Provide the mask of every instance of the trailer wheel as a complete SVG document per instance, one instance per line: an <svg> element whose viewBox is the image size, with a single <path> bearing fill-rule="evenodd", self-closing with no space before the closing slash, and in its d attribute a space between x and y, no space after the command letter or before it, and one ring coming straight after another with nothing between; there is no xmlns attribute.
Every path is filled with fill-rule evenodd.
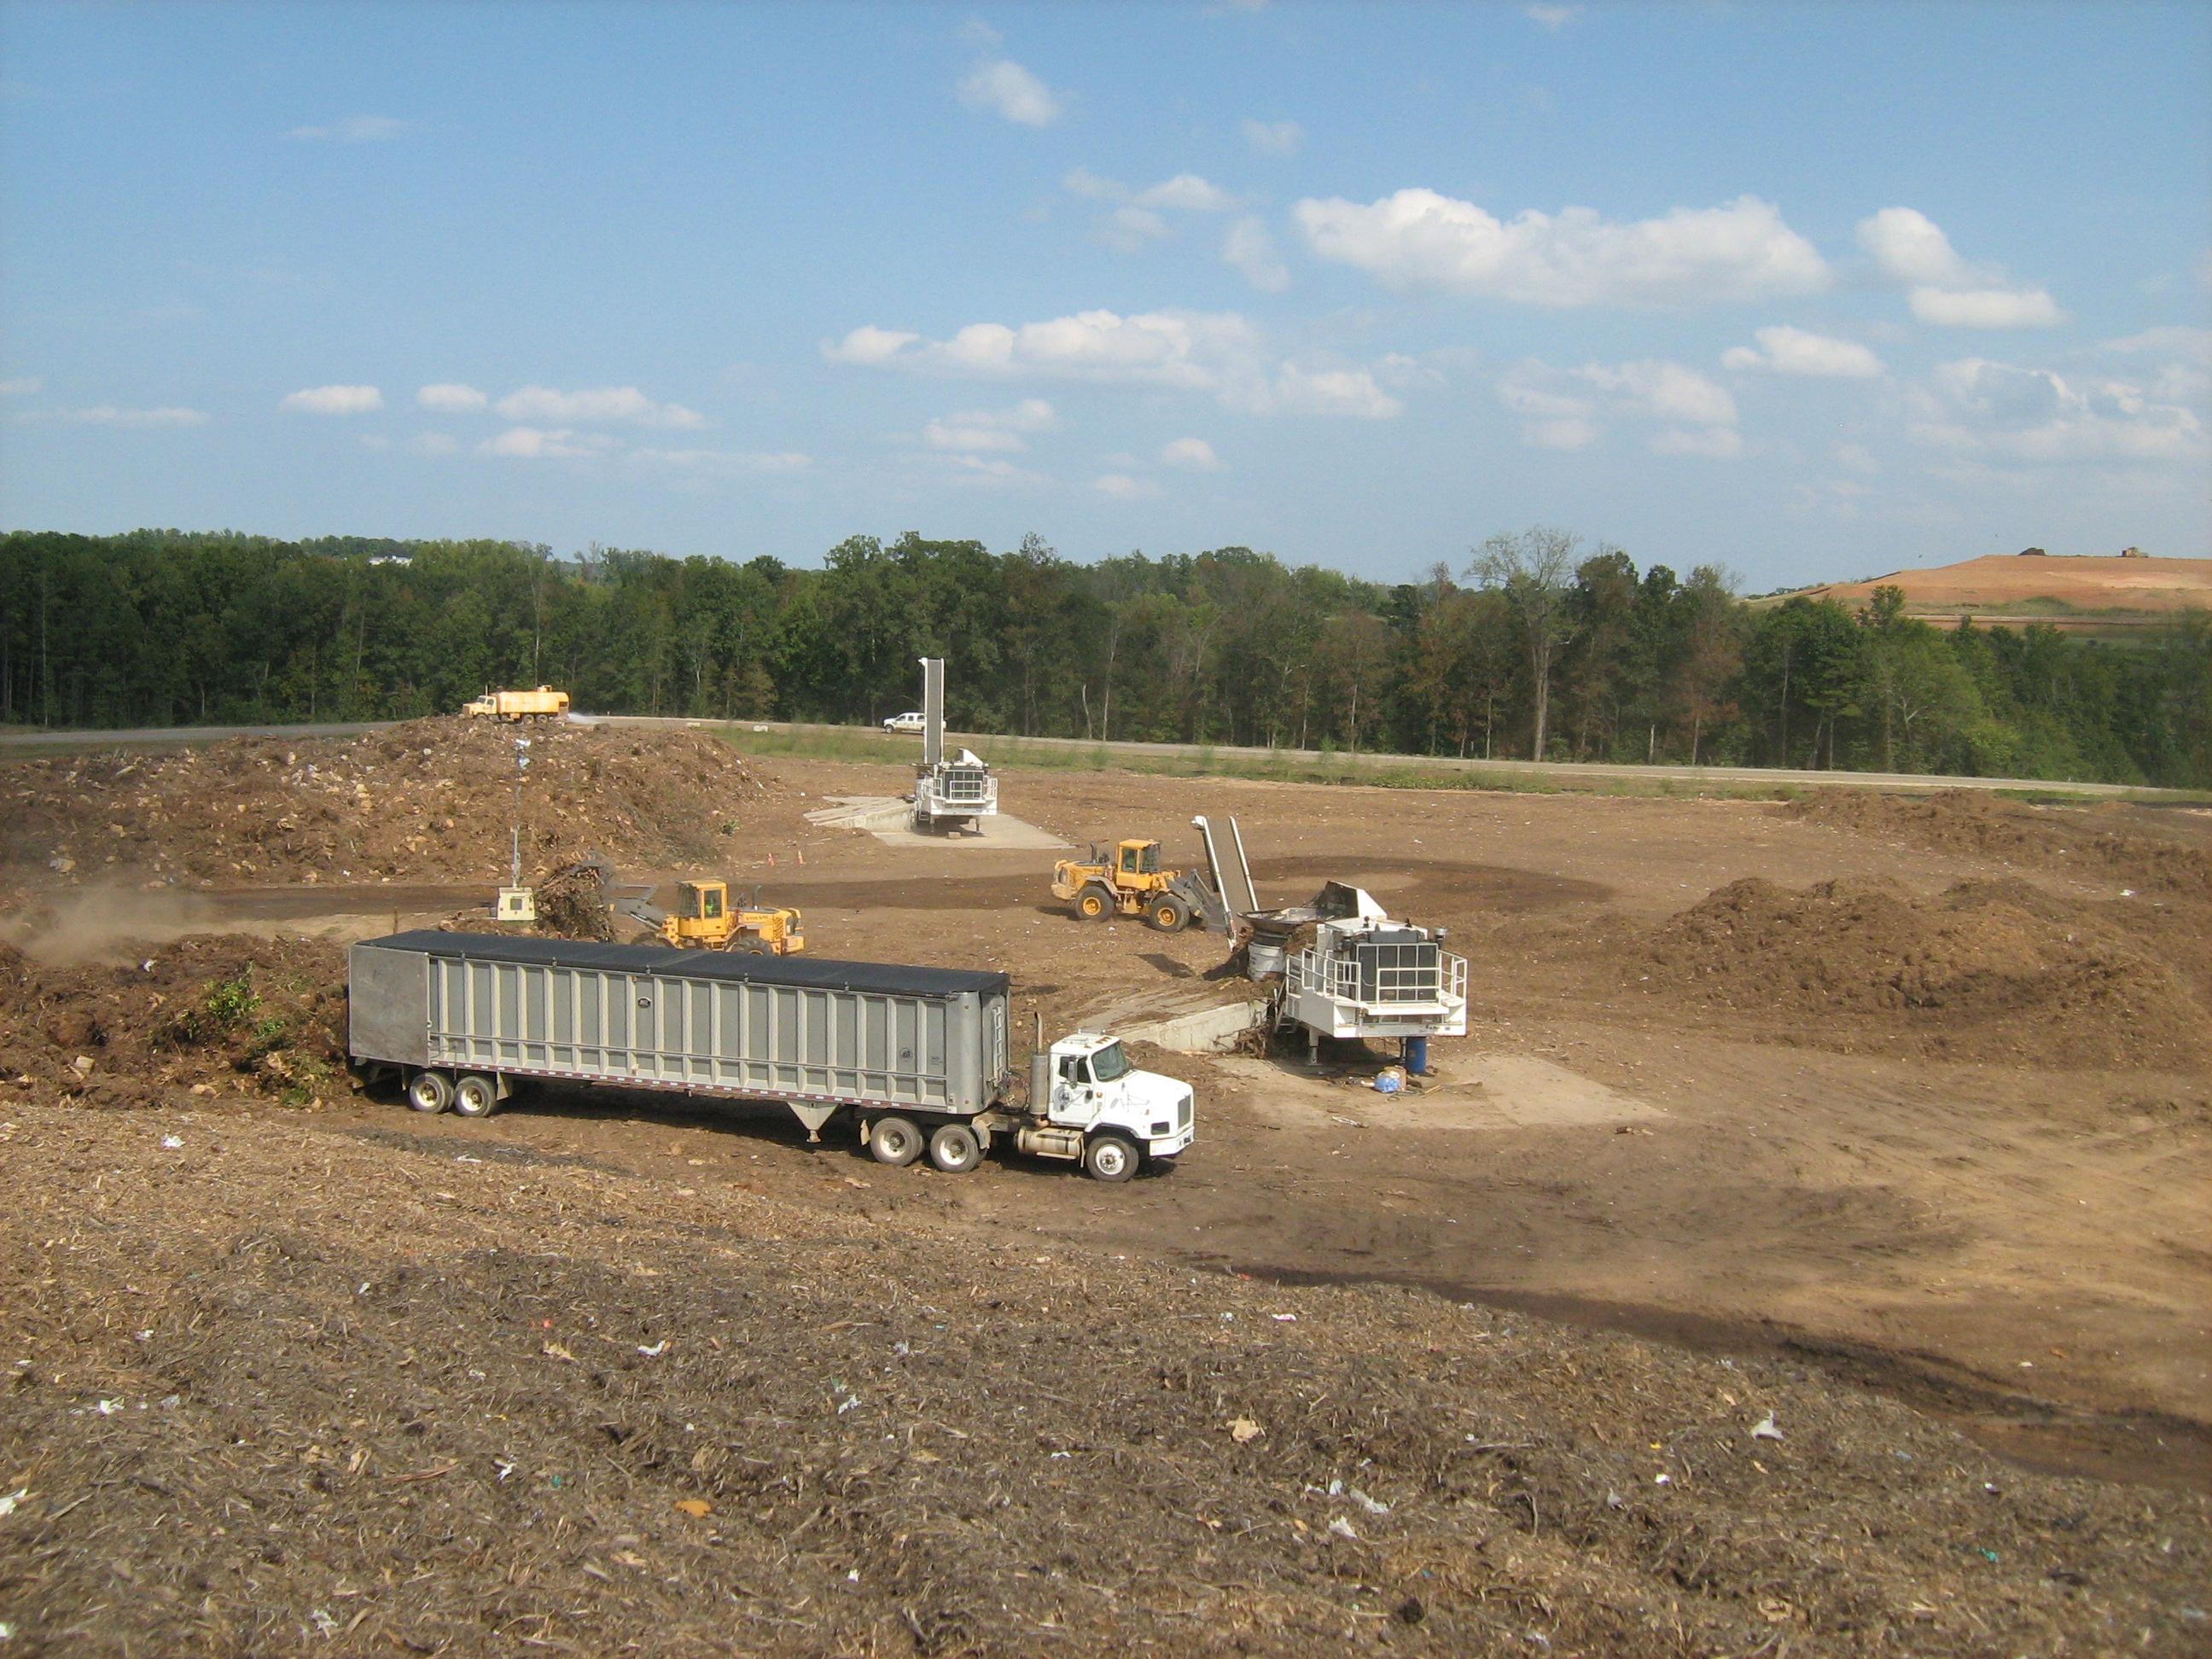
<svg viewBox="0 0 2212 1659"><path fill-rule="evenodd" d="M1074 907L1079 918L1090 921L1103 920L1109 915L1113 907L1109 896L1102 889L1096 887L1085 887L1076 898Z"/></svg>
<svg viewBox="0 0 2212 1659"><path fill-rule="evenodd" d="M981 1148L975 1133L965 1124L951 1123L939 1126L930 1137L928 1150L931 1164L939 1170L952 1174L964 1173L975 1168L981 1159Z"/></svg>
<svg viewBox="0 0 2212 1659"><path fill-rule="evenodd" d="M1139 1164L1138 1154L1131 1143L1116 1135L1103 1134L1091 1139L1086 1148L1084 1159L1086 1170L1094 1178L1109 1183L1127 1181L1135 1172Z"/></svg>
<svg viewBox="0 0 2212 1659"><path fill-rule="evenodd" d="M453 1090L451 1081L443 1073L425 1069L416 1073L407 1088L407 1102L413 1109L427 1114L442 1113L453 1103Z"/></svg>
<svg viewBox="0 0 2212 1659"><path fill-rule="evenodd" d="M499 1097L496 1082L493 1078L480 1074L467 1074L459 1079L453 1090L453 1109L456 1115L469 1118L489 1117L496 1109Z"/></svg>
<svg viewBox="0 0 2212 1659"><path fill-rule="evenodd" d="M914 1163L924 1149L921 1132L912 1121L902 1116L891 1115L876 1120L868 1136L871 1152L878 1162L892 1167L904 1167Z"/></svg>
<svg viewBox="0 0 2212 1659"><path fill-rule="evenodd" d="M1179 901L1164 897L1156 901L1151 908L1146 917L1149 925L1158 931L1171 933L1180 930L1188 921L1188 914Z"/></svg>

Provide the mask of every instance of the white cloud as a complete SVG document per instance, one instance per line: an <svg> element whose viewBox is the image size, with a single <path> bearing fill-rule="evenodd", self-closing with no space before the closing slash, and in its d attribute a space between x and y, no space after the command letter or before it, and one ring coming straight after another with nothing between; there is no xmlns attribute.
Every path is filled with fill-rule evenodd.
<svg viewBox="0 0 2212 1659"><path fill-rule="evenodd" d="M1002 452L1020 453L1029 448L1024 434L1046 430L1056 424L1056 415L1052 404L1043 399L1029 398L1007 410L969 411L928 422L923 429L923 441L933 449L968 453Z"/></svg>
<svg viewBox="0 0 2212 1659"><path fill-rule="evenodd" d="M1684 365L1662 360L1641 360L1613 365L1589 363L1565 374L1532 358L1513 366L1497 382L1500 400L1522 418L1522 441L1531 447L1571 452L1587 448L1605 435L1609 422L1623 420L1658 423L1662 428L1649 441L1656 453L1729 459L1741 452L1735 402L1725 389Z"/></svg>
<svg viewBox="0 0 2212 1659"><path fill-rule="evenodd" d="M2149 396L2160 401L2199 404L2212 398L2212 330L2186 325L2167 325L2153 328L2131 336L2100 343L2104 350L2126 356L2148 355L2166 356L2170 360L2153 368L2147 389Z"/></svg>
<svg viewBox="0 0 2212 1659"><path fill-rule="evenodd" d="M921 339L916 333L880 329L873 325L865 325L849 331L841 341L823 345L823 355L832 361L860 365L881 364L896 359L903 349Z"/></svg>
<svg viewBox="0 0 2212 1659"><path fill-rule="evenodd" d="M960 31L961 37L969 44L986 51L996 50L1003 42L1003 35L979 16L970 16L963 23Z"/></svg>
<svg viewBox="0 0 2212 1659"><path fill-rule="evenodd" d="M1098 222L1096 232L1097 240L1115 251L1127 253L1137 252L1150 242L1165 239L1170 234L1167 223L1158 214L1148 209L1125 204Z"/></svg>
<svg viewBox="0 0 2212 1659"><path fill-rule="evenodd" d="M1118 500L1136 500L1156 496L1159 492L1157 484L1121 473L1109 473L1092 479L1091 487L1096 491Z"/></svg>
<svg viewBox="0 0 2212 1659"><path fill-rule="evenodd" d="M1883 273L1901 283L1933 286L1960 285L1977 280L1975 270L1958 254L1943 231L1918 210L1903 207L1887 208L1860 222L1855 233L1861 246L1874 257Z"/></svg>
<svg viewBox="0 0 2212 1659"><path fill-rule="evenodd" d="M1220 470L1223 465L1207 441L1194 436L1188 436L1172 441L1162 448L1159 459L1165 465L1189 471L1209 471Z"/></svg>
<svg viewBox="0 0 2212 1659"><path fill-rule="evenodd" d="M1403 411L1402 401L1382 390L1370 371L1362 368L1306 368L1287 361L1280 366L1271 380L1236 402L1254 412L1346 416L1369 419L1390 419Z"/></svg>
<svg viewBox="0 0 2212 1659"><path fill-rule="evenodd" d="M420 386L415 398L419 407L441 412L466 412L484 409L489 402L485 393L472 386L453 383L439 383Z"/></svg>
<svg viewBox="0 0 2212 1659"><path fill-rule="evenodd" d="M1012 60L1000 59L980 64L962 80L957 92L962 104L973 110L997 114L1012 123L1041 128L1058 119L1064 108L1060 99L1034 74Z"/></svg>
<svg viewBox="0 0 2212 1659"><path fill-rule="evenodd" d="M2047 371L1972 357L1940 365L1908 400L1915 419L1909 434L1923 445L1970 455L1996 456L2027 462L2204 460L2209 453L2203 422L2197 412L2177 403L2160 400L2148 387L2128 380L2071 379Z"/></svg>
<svg viewBox="0 0 2212 1659"><path fill-rule="evenodd" d="M1893 207L1882 210L1857 224L1856 238L1887 276L1912 286L1908 302L1917 320L1941 326L2004 328L2052 326L2065 317L2047 290L2011 285L2000 268L1970 263L1959 254L1940 227L1914 209Z"/></svg>
<svg viewBox="0 0 2212 1659"><path fill-rule="evenodd" d="M1579 4L1527 4L1523 9L1524 16L1548 31L1555 33L1577 17L1583 9Z"/></svg>
<svg viewBox="0 0 2212 1659"><path fill-rule="evenodd" d="M570 428L546 429L517 425L478 446L480 453L518 459L580 459L603 454L616 446L616 441L603 434L578 433Z"/></svg>
<svg viewBox="0 0 2212 1659"><path fill-rule="evenodd" d="M407 448L418 454L432 457L450 456L459 452L459 441L449 434L435 431L425 431L416 434L408 441Z"/></svg>
<svg viewBox="0 0 2212 1659"><path fill-rule="evenodd" d="M1233 210L1237 198L1195 173L1181 173L1142 190L1133 190L1119 181L1079 167L1064 175L1062 186L1072 193L1093 200L1118 204L1112 213L1097 223L1096 239L1121 252L1134 252L1150 242L1167 238L1171 233L1164 212L1218 213Z"/></svg>
<svg viewBox="0 0 2212 1659"><path fill-rule="evenodd" d="M373 385L331 385L289 392L280 401L280 410L326 415L349 415L380 410L384 405L380 390Z"/></svg>
<svg viewBox="0 0 2212 1659"><path fill-rule="evenodd" d="M1231 223L1224 237L1221 255L1224 261L1241 272L1255 289L1266 292L1281 292L1290 285L1291 276L1262 219L1248 216Z"/></svg>
<svg viewBox="0 0 2212 1659"><path fill-rule="evenodd" d="M1289 119L1271 123L1247 118L1242 124L1243 135L1249 147L1257 153L1277 156L1290 156L1301 148L1304 137L1304 130L1297 122Z"/></svg>
<svg viewBox="0 0 2212 1659"><path fill-rule="evenodd" d="M33 376L0 380L0 397L16 397L34 395L43 389L44 382L41 378Z"/></svg>
<svg viewBox="0 0 2212 1659"><path fill-rule="evenodd" d="M2193 360L2212 367L2212 329L2187 325L2161 325L2136 334L2100 343L2104 349L2124 354L2166 354Z"/></svg>
<svg viewBox="0 0 2212 1659"><path fill-rule="evenodd" d="M1739 371L1765 370L1778 374L1821 378L1869 379L1882 374L1885 367L1869 349L1860 343L1819 335L1784 325L1755 330L1758 349L1735 346L1723 354L1723 367Z"/></svg>
<svg viewBox="0 0 2212 1659"><path fill-rule="evenodd" d="M942 342L865 326L822 348L831 361L960 377L1003 380L1026 377L1172 388L1211 395L1225 404L1255 413L1325 413L1387 418L1403 406L1380 389L1370 370L1270 362L1261 332L1240 314L1173 311L1127 315L1097 310L1017 326L992 323L970 324Z"/></svg>
<svg viewBox="0 0 2212 1659"><path fill-rule="evenodd" d="M2051 327L2063 320L2064 315L2049 293L2042 289L1991 289L1965 290L1921 288L1911 290L1909 305L1919 321L1945 326L1984 328Z"/></svg>
<svg viewBox="0 0 2212 1659"><path fill-rule="evenodd" d="M1718 427L1702 428L1668 428L1652 436L1649 446L1654 453L1667 455L1698 456L1713 459L1734 459L1742 452L1741 434L1731 428Z"/></svg>
<svg viewBox="0 0 2212 1659"><path fill-rule="evenodd" d="M1183 173L1176 175L1139 193L1135 199L1138 206L1196 212L1225 212L1236 207L1237 198L1195 173Z"/></svg>
<svg viewBox="0 0 2212 1659"><path fill-rule="evenodd" d="M1587 364L1571 372L1576 377L1613 396L1615 406L1654 418L1705 426L1733 425L1738 416L1733 397L1723 387L1685 365L1661 360L1642 360L1614 365Z"/></svg>
<svg viewBox="0 0 2212 1659"><path fill-rule="evenodd" d="M134 409L104 404L60 412L59 419L74 423L143 428L191 426L204 423L210 417L203 411L193 408L173 406Z"/></svg>
<svg viewBox="0 0 2212 1659"><path fill-rule="evenodd" d="M373 115L356 115L330 125L298 126L289 131L286 137L295 141L333 141L347 143L370 143L393 140L410 131L413 124L395 118Z"/></svg>
<svg viewBox="0 0 2212 1659"><path fill-rule="evenodd" d="M678 404L656 404L635 386L604 387L567 392L531 384L500 399L495 407L502 416L517 422L592 422L620 421L648 427L690 428L704 424L699 413Z"/></svg>
<svg viewBox="0 0 2212 1659"><path fill-rule="evenodd" d="M814 465L813 458L801 452L740 452L696 448L683 449L641 447L630 452L629 459L639 463L681 470L714 473L765 474L788 474L806 471Z"/></svg>
<svg viewBox="0 0 2212 1659"><path fill-rule="evenodd" d="M945 469L951 482L978 488L1036 488L1051 483L1051 478L1000 457L984 457L969 454L948 454L933 459Z"/></svg>
<svg viewBox="0 0 2212 1659"><path fill-rule="evenodd" d="M1336 198L1299 201L1293 212L1313 251L1321 257L1362 269L1392 288L1435 288L1553 308L1599 305L1657 306L1746 300L1808 292L1826 286L1831 274L1817 250L1784 222L1775 206L1749 195L1711 210L1675 209L1662 218L1609 223L1590 209L1570 207L1553 216L1530 210L1503 222L1476 205L1425 189L1406 189L1366 205Z"/></svg>

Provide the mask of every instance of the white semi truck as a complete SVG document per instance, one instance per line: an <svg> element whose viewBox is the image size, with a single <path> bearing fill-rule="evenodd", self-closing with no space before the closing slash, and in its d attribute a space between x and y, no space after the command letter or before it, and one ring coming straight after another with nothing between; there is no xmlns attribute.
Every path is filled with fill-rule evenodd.
<svg viewBox="0 0 2212 1659"><path fill-rule="evenodd" d="M1194 1141L1194 1091L1177 1079L1133 1068L1117 1038L1081 1031L1036 1050L1024 1091L1010 1059L1011 981L1002 973L419 930L356 943L349 951L349 1053L365 1076L395 1075L416 1110L483 1117L532 1079L783 1102L816 1139L833 1120L851 1123L878 1162L905 1166L924 1155L941 1171L964 1173L995 1143L1043 1158L1079 1162L1095 1178L1115 1182L1179 1156Z"/></svg>

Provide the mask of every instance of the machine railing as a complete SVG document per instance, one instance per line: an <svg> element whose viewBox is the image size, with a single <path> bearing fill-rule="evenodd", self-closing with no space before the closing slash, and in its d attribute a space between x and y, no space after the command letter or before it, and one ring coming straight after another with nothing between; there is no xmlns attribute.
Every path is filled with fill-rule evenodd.
<svg viewBox="0 0 2212 1659"><path fill-rule="evenodd" d="M1285 983L1291 994L1310 990L1370 1009L1442 1005L1449 1000L1465 1000L1468 966L1467 958L1425 944L1366 946L1366 955L1325 954L1311 948L1291 955L1285 963Z"/></svg>

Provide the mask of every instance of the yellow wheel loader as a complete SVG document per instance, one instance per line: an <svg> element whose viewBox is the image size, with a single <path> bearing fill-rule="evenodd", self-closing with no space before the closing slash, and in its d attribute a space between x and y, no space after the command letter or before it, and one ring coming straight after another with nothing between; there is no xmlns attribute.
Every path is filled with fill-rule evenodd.
<svg viewBox="0 0 2212 1659"><path fill-rule="evenodd" d="M1116 915L1143 918L1148 926L1167 933L1178 931L1196 921L1225 933L1229 929L1227 909L1218 895L1197 872L1162 868L1158 840L1121 840L1109 858L1094 844L1089 860L1063 860L1056 863L1051 890L1055 898L1066 902L1078 919L1097 921Z"/></svg>
<svg viewBox="0 0 2212 1659"><path fill-rule="evenodd" d="M757 891L751 906L732 905L726 882L718 879L678 883L677 908L669 911L650 902L650 885L624 883L606 859L591 858L571 866L561 874L596 880L609 911L667 945L681 948L702 948L761 955L793 955L805 951L802 913L795 908L761 906Z"/></svg>

